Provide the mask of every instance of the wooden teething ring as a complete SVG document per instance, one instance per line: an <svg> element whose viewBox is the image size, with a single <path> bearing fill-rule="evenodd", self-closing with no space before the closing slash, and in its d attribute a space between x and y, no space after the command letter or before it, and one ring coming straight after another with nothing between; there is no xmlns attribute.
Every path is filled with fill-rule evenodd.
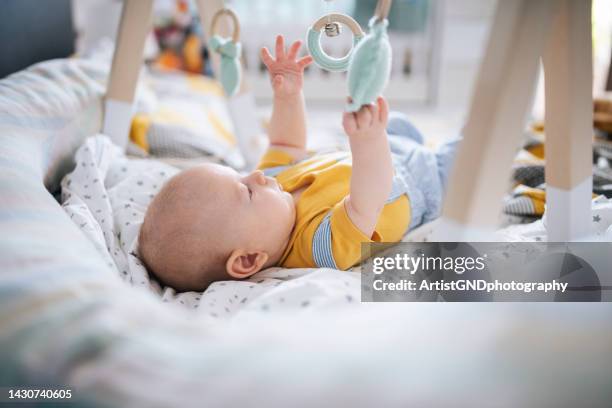
<svg viewBox="0 0 612 408"><path fill-rule="evenodd" d="M324 52L320 43L321 33L329 23L341 23L347 26L353 34L353 47L363 38L365 34L358 23L354 19L347 15L338 13L332 13L320 17L309 29L307 33L307 47L316 64L326 70L334 72L341 72L346 71L351 55L352 50L345 56L341 58L337 58L331 57Z"/></svg>
<svg viewBox="0 0 612 408"><path fill-rule="evenodd" d="M227 8L223 8L215 13L212 19L210 33L211 38L215 34L218 23L221 17L225 15L229 17L232 21L233 27L232 42L238 42L240 37L240 26L238 18L234 11Z"/></svg>
<svg viewBox="0 0 612 408"><path fill-rule="evenodd" d="M348 27L352 31L353 35L357 37L361 37L365 35L360 25L351 17L347 15L339 13L330 13L319 18L312 26L313 30L317 31L321 31L327 23L334 22L341 23Z"/></svg>
<svg viewBox="0 0 612 408"><path fill-rule="evenodd" d="M377 3L376 8L374 13L374 17L376 17L376 22L378 22L382 21L387 18L390 10L392 0L379 0Z"/></svg>

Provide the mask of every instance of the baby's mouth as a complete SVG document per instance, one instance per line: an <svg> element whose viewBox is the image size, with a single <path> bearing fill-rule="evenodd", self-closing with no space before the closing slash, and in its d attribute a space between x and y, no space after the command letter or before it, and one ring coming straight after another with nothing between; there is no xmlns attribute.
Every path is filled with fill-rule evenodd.
<svg viewBox="0 0 612 408"><path fill-rule="evenodd" d="M268 181L268 182L272 182L274 186L277 190L282 191L282 189L280 185L276 179L272 177L267 177Z"/></svg>

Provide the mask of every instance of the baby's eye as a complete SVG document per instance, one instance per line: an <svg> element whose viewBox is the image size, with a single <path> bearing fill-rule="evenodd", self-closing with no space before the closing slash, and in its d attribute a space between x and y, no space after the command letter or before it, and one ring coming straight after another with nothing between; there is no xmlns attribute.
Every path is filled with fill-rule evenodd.
<svg viewBox="0 0 612 408"><path fill-rule="evenodd" d="M252 192L251 188L247 186L247 188L249 195L250 200L252 197L253 192Z"/></svg>

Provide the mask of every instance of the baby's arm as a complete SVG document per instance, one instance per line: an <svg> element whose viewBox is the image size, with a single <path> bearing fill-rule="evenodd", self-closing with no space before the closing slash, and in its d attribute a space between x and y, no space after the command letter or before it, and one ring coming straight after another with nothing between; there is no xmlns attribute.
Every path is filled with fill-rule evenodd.
<svg viewBox="0 0 612 408"><path fill-rule="evenodd" d="M350 219L366 236L371 237L375 229L379 215L392 189L393 170L386 129L388 117L388 105L383 98L379 97L374 105L363 106L357 113L343 113L343 127L348 136L352 154L352 174L350 184L350 193L345 200L344 204Z"/></svg>
<svg viewBox="0 0 612 408"><path fill-rule="evenodd" d="M262 60L269 70L274 93L273 110L269 128L269 137L270 147L288 152L296 161L306 156L306 118L304 98L302 91L304 68L312 62L312 57L308 56L295 60L301 45L300 41L294 42L286 54L283 37L279 35L276 39L275 60L266 47L262 48L261 53Z"/></svg>

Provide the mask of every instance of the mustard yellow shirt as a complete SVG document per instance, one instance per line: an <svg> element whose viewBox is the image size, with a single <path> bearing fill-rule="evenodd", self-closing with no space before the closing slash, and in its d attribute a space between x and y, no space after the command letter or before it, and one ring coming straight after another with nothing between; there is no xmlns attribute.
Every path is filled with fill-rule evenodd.
<svg viewBox="0 0 612 408"><path fill-rule="evenodd" d="M352 165L350 153L346 152L337 152L315 155L295 163L290 154L270 148L262 158L258 168L268 175L274 176L285 191L292 192L305 187L296 204L296 222L287 247L282 256L279 264L284 267L334 267L344 271L361 261L361 242L398 242L410 225L410 207L408 197L404 194L384 206L372 237L365 236L351 221L344 206L344 198L349 194Z"/></svg>

